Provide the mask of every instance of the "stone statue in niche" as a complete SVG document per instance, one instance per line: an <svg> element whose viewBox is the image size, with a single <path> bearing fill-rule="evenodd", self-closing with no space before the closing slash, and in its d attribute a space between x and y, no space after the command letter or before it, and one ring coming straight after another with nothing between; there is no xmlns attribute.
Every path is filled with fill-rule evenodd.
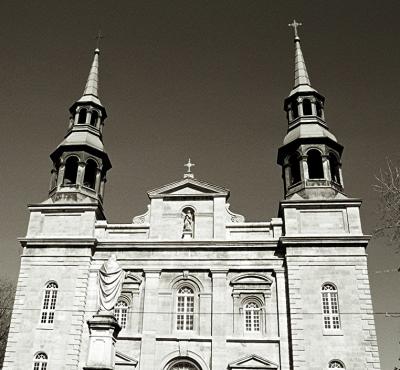
<svg viewBox="0 0 400 370"><path fill-rule="evenodd" d="M123 282L125 278L125 272L119 265L117 261L116 255L112 254L108 260L104 263L100 269L98 274L99 290L99 312L104 312L112 314L115 306L121 293L122 287Z"/></svg>
<svg viewBox="0 0 400 370"><path fill-rule="evenodd" d="M182 238L192 238L193 236L194 222L194 215L193 211L189 208L185 208L183 212L184 213L183 224L183 233Z"/></svg>

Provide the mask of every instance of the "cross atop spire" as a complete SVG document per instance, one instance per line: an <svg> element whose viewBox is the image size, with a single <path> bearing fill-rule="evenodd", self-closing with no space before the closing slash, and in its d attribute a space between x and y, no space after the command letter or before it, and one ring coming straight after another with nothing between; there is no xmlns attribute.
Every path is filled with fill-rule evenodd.
<svg viewBox="0 0 400 370"><path fill-rule="evenodd" d="M194 175L191 170L191 167L193 167L196 165L193 163L191 163L191 159L189 158L187 163L183 165L186 167L187 167L187 171L184 175L184 178L194 178Z"/></svg>
<svg viewBox="0 0 400 370"><path fill-rule="evenodd" d="M300 39L298 35L298 27L303 24L293 19L293 22L288 24L288 26L293 28L295 36L294 40L295 44L295 70L294 89L300 86L306 86L311 89L311 85L304 59L302 52L300 43ZM293 89L290 95L295 91Z"/></svg>
<svg viewBox="0 0 400 370"><path fill-rule="evenodd" d="M299 39L297 28L300 26L302 26L302 23L298 22L295 20L293 20L293 22L288 24L288 26L293 28L294 29L295 39Z"/></svg>
<svg viewBox="0 0 400 370"><path fill-rule="evenodd" d="M101 39L105 38L104 37L103 33L102 35L100 28L96 37L95 36L96 42L96 50L99 50L100 43Z"/></svg>

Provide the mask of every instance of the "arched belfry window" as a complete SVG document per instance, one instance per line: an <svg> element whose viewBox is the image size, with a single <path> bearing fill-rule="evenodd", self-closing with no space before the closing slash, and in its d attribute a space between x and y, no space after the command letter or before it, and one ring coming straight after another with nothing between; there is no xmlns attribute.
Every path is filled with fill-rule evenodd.
<svg viewBox="0 0 400 370"><path fill-rule="evenodd" d="M54 324L54 319L58 290L58 286L56 282L50 282L46 285L44 293L42 309L41 314L41 321L40 319L41 324Z"/></svg>
<svg viewBox="0 0 400 370"><path fill-rule="evenodd" d="M245 332L260 332L261 330L261 309L258 303L251 301L244 305L243 311L244 315L244 328Z"/></svg>
<svg viewBox="0 0 400 370"><path fill-rule="evenodd" d="M329 156L329 160L330 172L332 181L337 182L335 183L341 184L340 175L340 167L339 162L336 156L332 153L330 153Z"/></svg>
<svg viewBox="0 0 400 370"><path fill-rule="evenodd" d="M92 189L95 189L96 181L97 168L97 164L94 160L90 159L86 162L84 177L83 185Z"/></svg>
<svg viewBox="0 0 400 370"><path fill-rule="evenodd" d="M308 99L303 99L303 103L302 101L303 107L303 115L312 115L312 105L310 100Z"/></svg>
<svg viewBox="0 0 400 370"><path fill-rule="evenodd" d="M64 174L63 185L69 185L76 184L77 175L78 167L78 158L74 156L70 156L66 161L65 164L65 170Z"/></svg>
<svg viewBox="0 0 400 370"><path fill-rule="evenodd" d="M324 178L322 159L321 153L319 150L313 149L308 151L307 155L307 159L309 178L312 179L320 179Z"/></svg>
<svg viewBox="0 0 400 370"><path fill-rule="evenodd" d="M127 324L127 320L128 306L127 302L126 302L123 300L119 300L115 306L114 311L115 317L121 327L122 328L126 328Z"/></svg>
<svg viewBox="0 0 400 370"><path fill-rule="evenodd" d="M194 329L194 298L195 298L194 294L194 290L189 286L184 286L179 288L177 292L176 307L176 329L182 331L190 331Z"/></svg>
<svg viewBox="0 0 400 370"><path fill-rule="evenodd" d="M87 111L87 109L83 108L81 109L80 109L78 117L78 122L79 124L83 124L86 123Z"/></svg>
<svg viewBox="0 0 400 370"><path fill-rule="evenodd" d="M289 159L290 179L290 185L296 184L297 183L301 181L300 162L300 158L298 154L297 153L292 155Z"/></svg>
<svg viewBox="0 0 400 370"><path fill-rule="evenodd" d="M345 367L343 363L344 362L342 362L338 360L333 360L329 362L329 364L328 368L338 368L345 369Z"/></svg>
<svg viewBox="0 0 400 370"><path fill-rule="evenodd" d="M335 285L331 283L324 283L321 290L322 298L322 303L323 321L324 329L331 330L340 330L340 315L339 308L338 293L337 289Z"/></svg>
<svg viewBox="0 0 400 370"><path fill-rule="evenodd" d="M98 112L95 110L94 109L91 113L90 124L91 126L95 126L97 125L97 121L99 116Z"/></svg>
<svg viewBox="0 0 400 370"><path fill-rule="evenodd" d="M42 352L40 352L35 355L34 360L33 370L47 370L48 357L46 353Z"/></svg>

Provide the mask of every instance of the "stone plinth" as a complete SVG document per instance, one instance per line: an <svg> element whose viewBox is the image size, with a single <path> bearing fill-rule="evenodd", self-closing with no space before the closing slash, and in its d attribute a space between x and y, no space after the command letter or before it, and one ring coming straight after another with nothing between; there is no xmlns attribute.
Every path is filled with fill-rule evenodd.
<svg viewBox="0 0 400 370"><path fill-rule="evenodd" d="M115 361L115 344L119 332L121 328L113 314L102 312L94 315L92 319L88 321L89 331L90 335L89 342L89 348L87 364L83 369L86 370L113 370Z"/></svg>

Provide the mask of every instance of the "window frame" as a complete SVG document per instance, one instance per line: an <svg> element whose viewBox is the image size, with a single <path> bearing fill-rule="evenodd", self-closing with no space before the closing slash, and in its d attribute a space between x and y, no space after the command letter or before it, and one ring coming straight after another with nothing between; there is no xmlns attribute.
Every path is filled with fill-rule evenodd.
<svg viewBox="0 0 400 370"><path fill-rule="evenodd" d="M336 359L329 361L328 367L329 369L332 368L337 368L346 369L346 368L343 362L337 359ZM338 366L332 366L334 365L340 365Z"/></svg>
<svg viewBox="0 0 400 370"><path fill-rule="evenodd" d="M57 302L59 287L56 281L50 281L46 283L46 284L44 289L39 320L40 325L44 327L53 327L55 319L55 314ZM54 287L50 285L56 285Z"/></svg>
<svg viewBox="0 0 400 370"><path fill-rule="evenodd" d="M121 327L122 330L126 330L128 326L128 316L130 304L129 303L126 299L123 299L119 298L114 308L114 315L118 323ZM117 306L121 303L125 305L126 306ZM119 313L117 315L116 309L118 309Z"/></svg>
<svg viewBox="0 0 400 370"><path fill-rule="evenodd" d="M324 332L339 333L341 332L342 328L340 313L339 299L338 292L336 285L330 282L325 282L321 287L321 299L322 321L322 325ZM327 287L331 287L330 289L326 289Z"/></svg>
<svg viewBox="0 0 400 370"><path fill-rule="evenodd" d="M262 308L259 303L254 300L249 300L243 304L243 317L244 333L255 334L261 334L262 332ZM247 325L248 323L247 317L248 313L250 313L250 328L249 330ZM255 329L256 324L256 320L258 320L257 324L258 326L258 330ZM251 308L246 307L249 306L252 305L256 306L256 308L251 307ZM255 313L257 313L257 318Z"/></svg>
<svg viewBox="0 0 400 370"><path fill-rule="evenodd" d="M45 352L41 351L39 352L37 352L34 356L32 369L35 370L47 370L48 359L48 355ZM40 356L44 356L45 357L40 357Z"/></svg>
<svg viewBox="0 0 400 370"><path fill-rule="evenodd" d="M185 283L180 285L176 288L175 311L174 330L179 333L191 332L195 332L195 326L196 322L195 318L196 306L196 289L190 284ZM186 293L180 293L180 291L188 288L191 292L190 294ZM183 311L180 311L180 302L184 303L182 305ZM188 310L189 303L191 307L191 311ZM189 298L192 298L190 303ZM182 327L179 326L182 325Z"/></svg>

